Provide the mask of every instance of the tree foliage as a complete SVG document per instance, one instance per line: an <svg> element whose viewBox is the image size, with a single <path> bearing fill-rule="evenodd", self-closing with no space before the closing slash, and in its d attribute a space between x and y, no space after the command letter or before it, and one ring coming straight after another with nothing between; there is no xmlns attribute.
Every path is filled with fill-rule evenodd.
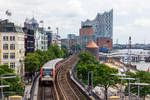
<svg viewBox="0 0 150 100"><path fill-rule="evenodd" d="M132 83L137 82L140 80L140 84L141 83L150 83L150 73L146 71L139 71L135 73L129 72L125 73L128 75L131 75L129 76L137 79L139 79L139 80L131 81ZM140 86L140 97L146 98L144 97L150 94L150 86ZM131 88L131 92L135 94L138 94L138 86L132 85ZM128 90L128 86L126 86L126 92Z"/></svg>
<svg viewBox="0 0 150 100"><path fill-rule="evenodd" d="M19 77L17 76L16 78L8 79L1 79L0 81L2 81L3 85L7 85L11 86L8 88L4 88L4 92L9 92L7 94L3 94L6 96L13 95L11 94L16 95L18 93L22 93L23 96L24 88L25 87L23 87ZM1 65L0 68L0 76L6 77L2 74L15 74L13 70L14 69L9 68L9 66L7 65Z"/></svg>
<svg viewBox="0 0 150 100"><path fill-rule="evenodd" d="M77 52L81 51L81 46L79 44L75 43L71 46L71 48L73 52L77 51Z"/></svg>
<svg viewBox="0 0 150 100"><path fill-rule="evenodd" d="M38 70L40 66L39 67L40 63L38 58L39 56L39 55L35 53L31 53L27 54L27 56L25 58L26 71L37 71Z"/></svg>
<svg viewBox="0 0 150 100"><path fill-rule="evenodd" d="M57 44L54 44L50 45L50 46L47 51L38 50L34 53L28 53L26 57L25 58L25 68L26 72L34 72L39 70L44 64L50 60L57 58L61 58L64 57L64 53L59 47Z"/></svg>
<svg viewBox="0 0 150 100"><path fill-rule="evenodd" d="M118 72L118 70L113 68L111 68L108 66L104 64L99 64L99 63L90 53L86 52L82 53L79 54L80 60L78 61L77 68L77 75L79 79L81 79L86 85L88 82L88 73L89 71L93 72L93 85L95 86L100 85L98 86L104 87L105 91L105 99L107 99L107 91L110 86L116 86L116 84L120 82L117 76L113 76L110 74L117 74Z"/></svg>

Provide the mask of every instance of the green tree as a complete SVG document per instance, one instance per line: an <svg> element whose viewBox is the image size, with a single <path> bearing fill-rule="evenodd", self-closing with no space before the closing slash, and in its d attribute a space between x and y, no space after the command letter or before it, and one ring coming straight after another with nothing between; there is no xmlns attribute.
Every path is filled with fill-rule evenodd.
<svg viewBox="0 0 150 100"><path fill-rule="evenodd" d="M86 51L87 52L80 53L79 55L80 59L78 63L81 64L93 64L98 65L99 64L98 60L96 60L92 54Z"/></svg>
<svg viewBox="0 0 150 100"><path fill-rule="evenodd" d="M81 51L81 46L79 44L75 43L71 46L71 48L73 52L77 51L77 52Z"/></svg>
<svg viewBox="0 0 150 100"><path fill-rule="evenodd" d="M64 58L68 57L69 56L68 51L68 50L64 48L63 50L62 48L62 50L64 54Z"/></svg>
<svg viewBox="0 0 150 100"><path fill-rule="evenodd" d="M118 72L118 70L113 68L111 68L108 66L104 64L99 64L99 62L88 52L83 52L85 53L80 53L79 56L80 60L78 62L76 66L77 71L77 75L79 79L80 79L86 84L88 84L88 73L89 71L93 72L93 85L95 86L99 86L104 87L105 91L105 99L107 100L107 92L109 87L112 86L116 86L116 84L120 82L117 76L113 76L110 74L117 74Z"/></svg>
<svg viewBox="0 0 150 100"><path fill-rule="evenodd" d="M57 58L61 58L64 57L64 53L59 47L57 44L54 44L50 45L50 46L47 51L38 50L37 49L35 53L28 53L26 57L25 58L25 70L28 72L34 72L39 70L44 64L50 60Z"/></svg>
<svg viewBox="0 0 150 100"><path fill-rule="evenodd" d="M61 43L61 49L67 49L68 47L66 43Z"/></svg>
<svg viewBox="0 0 150 100"><path fill-rule="evenodd" d="M131 75L129 76L137 79L139 79L139 80L131 81L131 82L135 83L133 82L138 82L140 80L140 84L141 83L150 83L150 73L146 71L139 71L135 73L129 72L125 74ZM150 94L150 86L140 86L140 98L141 96L144 100L146 98L144 97ZM136 86L132 85L131 88L131 92L137 94L138 94L138 86ZM126 86L126 92L128 90L128 86Z"/></svg>
<svg viewBox="0 0 150 100"><path fill-rule="evenodd" d="M55 53L53 54L57 57L55 58L60 58L64 56L63 51L61 51L61 50L57 44L51 44L49 48L47 49L50 50L53 52Z"/></svg>
<svg viewBox="0 0 150 100"><path fill-rule="evenodd" d="M23 96L24 88L25 87L23 87L19 77L18 76L15 78L9 79L1 79L0 82L2 80L3 84L3 85L7 85L11 86L8 88L4 88L4 92L8 92L9 93L3 95L7 96L12 95L12 91L14 96L15 95L18 93L22 93ZM0 65L0 76L3 76L3 74L15 74L13 70L14 69L9 68L9 66L7 65Z"/></svg>
<svg viewBox="0 0 150 100"><path fill-rule="evenodd" d="M39 55L35 53L28 53L26 57L25 58L25 70L28 72L34 72L38 70L40 66L39 67L40 63L40 60L38 59Z"/></svg>
<svg viewBox="0 0 150 100"><path fill-rule="evenodd" d="M117 74L118 72L118 70L113 68L111 68L108 66L104 64L99 64L94 71L94 73L93 77L94 75L93 82L95 86L99 86L104 87L105 91L104 92L105 96L105 100L107 100L108 96L107 98L108 91L108 88L111 87L117 87L116 84L120 82L118 77L117 76L113 76L110 74Z"/></svg>

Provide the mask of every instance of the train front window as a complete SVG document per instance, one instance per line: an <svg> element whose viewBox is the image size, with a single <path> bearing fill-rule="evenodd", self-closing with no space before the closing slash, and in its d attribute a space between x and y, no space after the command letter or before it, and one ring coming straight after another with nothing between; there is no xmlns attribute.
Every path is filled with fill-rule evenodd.
<svg viewBox="0 0 150 100"><path fill-rule="evenodd" d="M43 69L43 76L44 76L48 75L53 76L53 70L51 69Z"/></svg>

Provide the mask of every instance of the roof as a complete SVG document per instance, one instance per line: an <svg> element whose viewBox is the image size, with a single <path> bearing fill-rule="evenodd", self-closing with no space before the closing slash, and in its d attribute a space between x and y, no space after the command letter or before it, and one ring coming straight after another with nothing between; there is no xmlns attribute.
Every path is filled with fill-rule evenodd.
<svg viewBox="0 0 150 100"><path fill-rule="evenodd" d="M98 48L98 46L94 43L93 39L86 47L89 48Z"/></svg>
<svg viewBox="0 0 150 100"><path fill-rule="evenodd" d="M16 26L14 23L10 22L6 19L7 20L0 20L0 32L18 32L23 33L23 31L21 27L20 26Z"/></svg>
<svg viewBox="0 0 150 100"><path fill-rule="evenodd" d="M58 58L58 59L51 60L44 64L43 67L44 68L46 68L51 69L55 67L56 63L62 60L62 58Z"/></svg>

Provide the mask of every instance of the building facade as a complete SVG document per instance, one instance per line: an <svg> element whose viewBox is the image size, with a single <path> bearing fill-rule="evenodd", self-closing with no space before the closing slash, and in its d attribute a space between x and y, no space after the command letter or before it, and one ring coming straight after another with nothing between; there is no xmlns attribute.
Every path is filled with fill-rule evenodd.
<svg viewBox="0 0 150 100"><path fill-rule="evenodd" d="M25 52L24 45L24 34L21 27L15 26L14 24L7 21L3 22L0 22L0 65L6 64L10 66L10 68L14 69L15 73L19 74L23 74L24 72L24 56Z"/></svg>
<svg viewBox="0 0 150 100"><path fill-rule="evenodd" d="M26 39L30 41L27 41L31 43L28 47L29 49L29 47L33 49L34 50L30 50L32 51L35 50L33 51L38 50L47 50L48 48L48 44L49 46L48 41L49 43L48 38L48 34L44 28L45 27L39 27L39 24L37 20L33 17L34 18L28 19L27 17L24 23L24 27L28 29L28 30L34 30L32 32L30 31L30 35L31 36L25 37L29 39Z"/></svg>
<svg viewBox="0 0 150 100"><path fill-rule="evenodd" d="M67 37L69 39L74 39L76 35L74 34L68 34Z"/></svg>
<svg viewBox="0 0 150 100"><path fill-rule="evenodd" d="M47 50L48 48L48 37L44 28L39 27L39 28L35 30L35 34L34 39L35 37L35 49L38 50Z"/></svg>
<svg viewBox="0 0 150 100"><path fill-rule="evenodd" d="M97 40L96 42L96 36L94 35L83 35L81 36L76 36L74 42L80 45L82 51L85 51L86 46L93 40L96 44Z"/></svg>
<svg viewBox="0 0 150 100"><path fill-rule="evenodd" d="M97 15L95 19L93 20L88 20L87 18L87 20L83 22L83 20L81 23L80 36L83 35L95 35L96 40L95 44L96 42L97 44L100 48L103 47L108 48L110 50L112 49L113 43L112 44L113 38L113 10L108 11L110 12L105 12L101 14L99 12Z"/></svg>
<svg viewBox="0 0 150 100"><path fill-rule="evenodd" d="M93 35L94 33L94 28L92 26L86 25L87 26L82 26L82 28L80 30L80 36L85 35Z"/></svg>
<svg viewBox="0 0 150 100"><path fill-rule="evenodd" d="M47 42L48 42L47 46L49 47L51 45L52 41L52 31L51 30L47 30L46 32L47 38Z"/></svg>
<svg viewBox="0 0 150 100"><path fill-rule="evenodd" d="M27 53L31 53L35 52L35 42L34 35L34 31L35 30L24 27L23 30L25 34L25 38L24 36L25 42L24 40L25 44L25 55L26 57Z"/></svg>
<svg viewBox="0 0 150 100"><path fill-rule="evenodd" d="M82 27L89 25L93 27L94 29L94 33L97 37L98 38L112 38L113 36L113 10L108 11L110 12L105 12L102 14L98 13L95 19L93 20L89 20L87 19L84 23L82 20L81 24L81 28Z"/></svg>

